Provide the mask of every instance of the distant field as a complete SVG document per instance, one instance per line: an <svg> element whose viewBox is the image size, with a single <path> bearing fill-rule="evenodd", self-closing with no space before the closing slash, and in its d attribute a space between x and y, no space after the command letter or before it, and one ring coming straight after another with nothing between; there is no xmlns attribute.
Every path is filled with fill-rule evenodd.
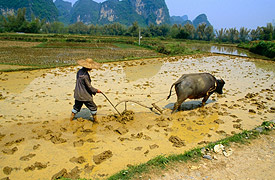
<svg viewBox="0 0 275 180"><path fill-rule="evenodd" d="M92 58L98 62L107 62L134 59L147 58L159 56L161 55L153 50L137 46L129 43L128 40L132 40L131 39L105 38L100 37L97 39L94 37L79 36L65 37L63 36L45 37L41 35L10 35L4 36L1 33L0 38L0 64L5 65L15 65L32 66L33 69L40 68L48 68L52 67L74 65L76 64L76 60L88 58ZM39 42L31 42L33 41L41 41ZM46 38L48 41L44 42ZM1 72L1 65L0 70Z"/></svg>

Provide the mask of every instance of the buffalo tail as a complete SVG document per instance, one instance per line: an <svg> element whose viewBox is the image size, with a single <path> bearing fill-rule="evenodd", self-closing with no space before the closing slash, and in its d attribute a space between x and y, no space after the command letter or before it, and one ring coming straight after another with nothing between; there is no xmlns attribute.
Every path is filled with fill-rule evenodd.
<svg viewBox="0 0 275 180"><path fill-rule="evenodd" d="M171 96L172 87L176 84L175 83L171 86L170 91L170 92L166 100L168 100Z"/></svg>

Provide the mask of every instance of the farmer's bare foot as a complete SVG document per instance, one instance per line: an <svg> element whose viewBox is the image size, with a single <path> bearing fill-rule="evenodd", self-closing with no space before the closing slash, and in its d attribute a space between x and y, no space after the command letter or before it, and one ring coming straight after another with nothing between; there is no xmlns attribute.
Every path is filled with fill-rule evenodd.
<svg viewBox="0 0 275 180"><path fill-rule="evenodd" d="M73 121L74 117L75 117L75 113L72 112L70 117L70 121Z"/></svg>

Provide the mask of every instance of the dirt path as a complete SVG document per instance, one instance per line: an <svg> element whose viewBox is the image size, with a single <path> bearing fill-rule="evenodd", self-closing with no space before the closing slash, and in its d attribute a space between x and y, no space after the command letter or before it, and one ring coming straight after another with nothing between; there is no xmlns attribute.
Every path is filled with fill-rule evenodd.
<svg viewBox="0 0 275 180"><path fill-rule="evenodd" d="M251 144L245 145L234 144L230 147L233 151L233 154L231 156L227 157L221 154L212 154L213 160L203 159L202 161L195 163L191 162L182 164L177 164L171 168L169 168L170 170L166 172L160 173L159 172L160 176L153 175L149 175L151 180L155 180L159 179L164 180L206 180L210 179L217 180L224 179L255 180L270 180L275 179L275 174L274 176L275 168L275 158L274 154L275 150L275 133L274 131L267 135L263 135L259 138L251 141Z"/></svg>

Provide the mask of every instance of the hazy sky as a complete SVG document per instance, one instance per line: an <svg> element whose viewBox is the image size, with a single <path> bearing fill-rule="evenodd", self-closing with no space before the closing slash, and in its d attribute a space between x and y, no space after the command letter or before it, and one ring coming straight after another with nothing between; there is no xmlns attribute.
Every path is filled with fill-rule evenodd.
<svg viewBox="0 0 275 180"><path fill-rule="evenodd" d="M188 15L189 20L194 20L196 16L203 13L207 15L208 19L215 29L236 27L238 29L241 27L245 27L251 29L255 29L259 26L266 26L267 23L275 21L275 0L165 0L169 10L170 16L174 15L179 16ZM93 0L98 2L102 2L106 0ZM67 0L66 1L75 2L78 0Z"/></svg>

